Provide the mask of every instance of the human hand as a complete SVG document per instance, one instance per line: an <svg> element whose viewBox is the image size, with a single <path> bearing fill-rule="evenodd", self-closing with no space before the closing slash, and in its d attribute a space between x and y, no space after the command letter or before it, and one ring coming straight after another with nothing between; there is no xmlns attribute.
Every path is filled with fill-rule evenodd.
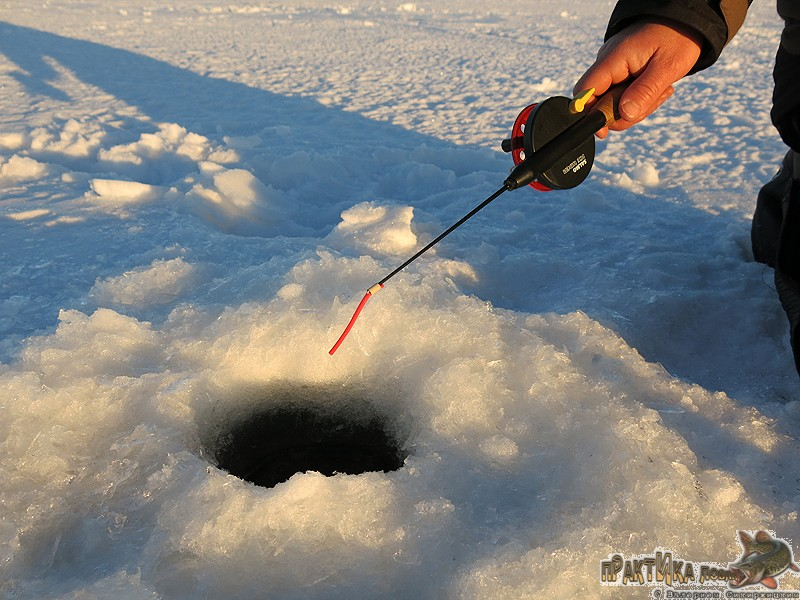
<svg viewBox="0 0 800 600"><path fill-rule="evenodd" d="M591 88L595 88L595 95L599 96L606 92L611 86L634 78L620 99L619 110L621 118L611 126L611 130L624 130L641 121L655 111L674 91L672 84L685 76L696 64L702 48L702 37L692 30L676 22L661 20L643 22L629 26L612 37L600 48L595 62L577 82L574 89L575 93ZM598 131L598 137L603 138L607 135L609 127Z"/></svg>

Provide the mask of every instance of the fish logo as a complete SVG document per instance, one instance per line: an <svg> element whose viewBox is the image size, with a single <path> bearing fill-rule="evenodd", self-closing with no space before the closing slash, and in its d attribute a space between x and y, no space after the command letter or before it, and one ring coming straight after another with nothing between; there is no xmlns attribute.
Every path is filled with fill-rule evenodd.
<svg viewBox="0 0 800 600"><path fill-rule="evenodd" d="M791 547L784 541L773 537L766 531L758 531L754 537L743 531L738 531L739 539L743 552L742 556L735 562L729 564L729 570L737 577L729 582L730 588L740 588L746 586L760 584L771 589L777 589L777 578L787 570L800 571L800 567L794 563Z"/></svg>

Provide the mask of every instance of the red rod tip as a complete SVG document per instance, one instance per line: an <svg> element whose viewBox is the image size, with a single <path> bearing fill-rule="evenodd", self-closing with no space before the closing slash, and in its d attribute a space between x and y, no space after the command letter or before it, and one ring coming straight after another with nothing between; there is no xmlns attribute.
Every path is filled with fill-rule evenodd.
<svg viewBox="0 0 800 600"><path fill-rule="evenodd" d="M376 285L371 288L367 291L357 307L354 313L344 331L329 352L330 355L333 355L341 345L350 332L366 303L373 293L373 289L381 289L383 285L378 286Z"/></svg>

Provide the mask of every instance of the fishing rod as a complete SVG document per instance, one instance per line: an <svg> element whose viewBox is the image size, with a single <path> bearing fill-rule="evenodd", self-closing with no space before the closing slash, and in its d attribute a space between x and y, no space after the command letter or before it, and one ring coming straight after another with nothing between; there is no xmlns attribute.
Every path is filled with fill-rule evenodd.
<svg viewBox="0 0 800 600"><path fill-rule="evenodd" d="M330 356L336 352L350 332L368 300L385 286L388 281L505 192L528 186L540 191L562 190L574 188L585 180L593 165L595 150L595 133L619 120L618 103L628 84L620 84L612 88L587 109L587 104L594 94L594 89L585 90L573 98L555 96L528 106L520 112L512 128L511 138L502 141L502 150L511 154L515 165L501 187L382 279L367 290L342 334L330 350Z"/></svg>

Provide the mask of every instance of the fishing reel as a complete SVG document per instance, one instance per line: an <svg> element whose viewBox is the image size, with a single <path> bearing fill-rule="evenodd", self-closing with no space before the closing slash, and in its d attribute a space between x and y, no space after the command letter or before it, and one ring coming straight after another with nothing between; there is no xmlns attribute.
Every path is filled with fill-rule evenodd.
<svg viewBox="0 0 800 600"><path fill-rule="evenodd" d="M531 104L521 111L514 123L510 139L502 141L502 150L511 154L515 166L519 165L553 139L582 118L587 95L583 94L573 99L561 96L555 96L538 103ZM576 187L586 179L592 167L595 154L595 140L593 135L589 135L575 149L560 157L552 167L541 173L528 185L540 191L564 190Z"/></svg>

